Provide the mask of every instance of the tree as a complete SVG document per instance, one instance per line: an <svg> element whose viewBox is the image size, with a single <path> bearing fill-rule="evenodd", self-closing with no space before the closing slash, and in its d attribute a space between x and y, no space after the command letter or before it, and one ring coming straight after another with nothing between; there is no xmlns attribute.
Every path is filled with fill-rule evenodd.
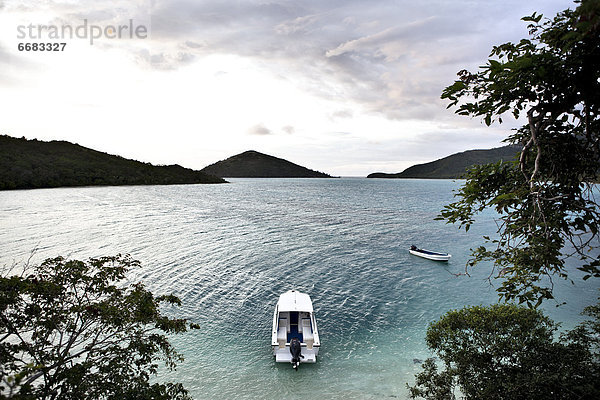
<svg viewBox="0 0 600 400"><path fill-rule="evenodd" d="M140 283L125 285L126 272L140 265L128 256L93 258L88 261L66 260L61 257L48 259L38 266L27 266L17 275L5 271L0 278L0 398L35 399L188 399L187 392L180 383L150 383L150 377L156 374L159 360L163 360L172 370L183 358L168 341L166 334L177 334L198 326L183 319L169 318L160 312L161 305L180 305L180 300L173 295L155 296Z"/></svg>
<svg viewBox="0 0 600 400"><path fill-rule="evenodd" d="M596 399L600 397L600 360L597 351L600 344L600 314L598 306L587 309L588 314L595 317L595 322L585 322L572 331L562 334L556 342L553 337L559 326L537 310L509 304L497 304L487 307L477 306L449 312L428 328L426 340L429 348L437 353L445 369L439 372L434 359L428 359L423 365L423 371L417 375L415 387L408 386L411 398L418 398L442 400L454 399L456 388L467 399Z"/></svg>
<svg viewBox="0 0 600 400"><path fill-rule="evenodd" d="M474 250L466 270L484 260L493 260L494 266L491 276L504 278L498 291L501 298L537 306L552 297L552 277L568 278L565 262L568 257L578 257L585 278L600 277L600 259L598 255L600 244L600 212L598 188L591 183L599 179L600 165L600 0L581 0L575 10L566 9L551 20L535 14L522 19L529 22L530 38L493 47L488 63L475 72L459 71L459 80L443 91L442 98L448 99L458 114L482 118L486 124L501 123L505 113L511 113L515 118L526 117L526 124L512 133L505 141L523 146L517 161L475 167L469 171L466 181L457 193L458 201L446 206L438 218L468 229L477 214L486 208L493 207L500 214L497 239L485 238L488 247L482 246Z"/></svg>

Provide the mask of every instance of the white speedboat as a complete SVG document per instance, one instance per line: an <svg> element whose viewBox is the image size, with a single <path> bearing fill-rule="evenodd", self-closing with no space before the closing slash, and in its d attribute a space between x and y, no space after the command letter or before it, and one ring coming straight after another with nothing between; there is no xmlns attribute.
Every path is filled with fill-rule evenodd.
<svg viewBox="0 0 600 400"><path fill-rule="evenodd" d="M320 345L320 340L313 308L312 302L309 295L294 290L281 294L275 308L273 319L272 340L272 344L273 354L276 362L283 362L292 363L295 369L299 363L315 363L317 358ZM295 358L291 352L298 352L299 348L299 353Z"/></svg>
<svg viewBox="0 0 600 400"><path fill-rule="evenodd" d="M432 260L437 261L448 261L451 257L451 255L447 253L434 252L428 250L420 249L415 246L411 246L409 250L410 254L411 254Z"/></svg>

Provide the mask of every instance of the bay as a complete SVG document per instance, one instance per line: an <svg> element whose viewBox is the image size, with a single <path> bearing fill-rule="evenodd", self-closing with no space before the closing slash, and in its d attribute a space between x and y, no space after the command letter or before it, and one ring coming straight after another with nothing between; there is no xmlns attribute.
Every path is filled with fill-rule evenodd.
<svg viewBox="0 0 600 400"><path fill-rule="evenodd" d="M470 277L460 276L469 257L469 249L482 244L481 236L495 232L494 212L485 212L469 232L433 219L447 202L451 202L460 182L445 180L388 180L347 178L339 179L232 179L229 185L201 185L66 188L0 192L0 264L39 263L45 258L60 255L79 259L128 252L143 265L129 276L131 282L141 281L157 294L174 293L184 301L182 309L166 311L199 323L202 328L173 338L173 342L186 359L175 372L161 371L160 378L183 382L195 399L267 399L284 398L375 399L406 396L405 382L412 382L420 361L429 356L423 339L428 325L452 308L497 302L495 287L488 281L491 265L483 265L473 270ZM312 295L322 342L318 363L293 371L289 365L275 364L271 355L270 333L273 309L280 293L294 288ZM584 306L594 303L598 293L598 284L592 280L584 283L572 266L575 284L555 280L557 301L546 304L546 312L568 329L583 319L579 315ZM438 263L412 256L407 251L411 244L433 250L446 251L454 255L449 263ZM556 308L554 304L567 300L567 305Z"/></svg>

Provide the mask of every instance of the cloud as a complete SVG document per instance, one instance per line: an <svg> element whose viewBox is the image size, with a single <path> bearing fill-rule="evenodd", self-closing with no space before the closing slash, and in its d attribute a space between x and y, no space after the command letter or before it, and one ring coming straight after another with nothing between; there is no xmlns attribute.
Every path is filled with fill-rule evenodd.
<svg viewBox="0 0 600 400"><path fill-rule="evenodd" d="M266 127L262 122L258 124L253 126L246 131L250 135L257 135L261 136L274 135L277 133L272 130ZM295 133L295 128L290 125L286 125L281 128L281 132L290 135Z"/></svg>
<svg viewBox="0 0 600 400"><path fill-rule="evenodd" d="M304 16L298 17L292 20L288 20L284 21L278 25L274 27L275 32L280 35L305 34L309 33L309 31L315 27L319 20L318 16L314 15L308 15Z"/></svg>
<svg viewBox="0 0 600 400"><path fill-rule="evenodd" d="M152 52L147 49L142 49L137 52L136 61L141 65L160 70L174 70L183 65L189 64L195 60L195 56L193 53L182 51L178 51L174 53Z"/></svg>
<svg viewBox="0 0 600 400"><path fill-rule="evenodd" d="M476 69L487 55L492 45L521 38L526 32L526 26L518 19L536 9L543 11L565 8L563 0L486 2L425 0L418 2L391 0L376 0L367 2L360 0L310 0L299 2L275 0L269 2L255 1L236 2L217 0L145 0L127 3L111 0L82 5L65 1L51 2L55 17L67 21L87 17L101 23L133 18L149 25L151 39L128 44L141 67L162 70L175 70L213 55L233 55L252 60L275 76L287 79L300 89L326 99L347 102L358 113L358 108L396 120L418 119L443 120L449 113L439 98L441 91L455 79L455 73L462 68ZM344 118L340 114L332 118Z"/></svg>
<svg viewBox="0 0 600 400"><path fill-rule="evenodd" d="M440 91L454 80L456 71L465 68L475 69L485 59L492 45L521 38L526 32L525 25L518 19L534 10L555 10L564 8L563 0L549 0L535 4L513 0L502 2L474 2L470 0L447 2L428 0L417 2L390 0L343 0L290 2L281 0L233 2L218 0L162 0L133 2L123 8L121 1L95 1L93 7L57 1L53 8L62 10L64 19L91 17L95 20L109 22L131 17L150 24L151 43L135 43L139 48L133 50L141 66L160 70L174 70L213 54L230 54L254 60L276 76L290 77L300 89L324 98L352 102L370 113L377 113L396 120L414 119L439 120L449 113L439 99Z"/></svg>
<svg viewBox="0 0 600 400"><path fill-rule="evenodd" d="M393 41L398 38L398 32L401 30L397 27L393 27L377 33L348 41L341 44L334 49L325 52L326 57L333 57L341 55L348 52L359 52L368 49L371 53L371 49L380 47L382 43Z"/></svg>
<svg viewBox="0 0 600 400"><path fill-rule="evenodd" d="M261 123L260 123L248 129L248 134L253 135L261 135L259 136L271 135L274 133L273 132L267 128Z"/></svg>
<svg viewBox="0 0 600 400"><path fill-rule="evenodd" d="M207 47L207 44L205 43L200 43L192 41L186 41L185 44L187 47L195 49L203 49Z"/></svg>
<svg viewBox="0 0 600 400"><path fill-rule="evenodd" d="M330 117L330 119L334 120L339 119L348 119L353 117L355 113L351 110L347 109L341 109L343 110L338 110L332 113Z"/></svg>
<svg viewBox="0 0 600 400"><path fill-rule="evenodd" d="M8 64L11 60L11 56L9 52L1 45L0 46L0 64Z"/></svg>
<svg viewBox="0 0 600 400"><path fill-rule="evenodd" d="M464 28L473 24L462 24L456 13L465 11L456 10L447 17L440 17L448 6L438 6L438 15L422 15L424 6L386 1L365 3L358 1L343 2L339 0L326 3L315 1L297 3L261 3L247 2L231 4L213 0L198 2L180 0L173 2L159 2L153 11L152 26L153 39L174 49L184 43L189 50L197 50L201 54L232 54L257 60L278 75L295 77L295 83L305 90L322 97L332 99L343 98L361 105L369 112L380 113L394 119L419 118L434 119L439 105L433 105L445 83L451 82L455 71L461 69L461 59L453 56L452 48L442 51L431 44L440 41L458 41L460 35L477 28ZM441 75L436 66L440 64L447 67ZM430 77L446 75L441 81ZM153 63L160 69L164 63ZM168 64L176 68L178 63Z"/></svg>
<svg viewBox="0 0 600 400"><path fill-rule="evenodd" d="M25 82L29 81L27 74L37 75L44 67L39 63L33 60L22 57L16 49L13 52L8 48L0 44L0 87L17 87Z"/></svg>
<svg viewBox="0 0 600 400"><path fill-rule="evenodd" d="M287 126L282 127L282 129L285 133L289 134L293 134L295 132L295 128L294 127L290 125L285 125Z"/></svg>

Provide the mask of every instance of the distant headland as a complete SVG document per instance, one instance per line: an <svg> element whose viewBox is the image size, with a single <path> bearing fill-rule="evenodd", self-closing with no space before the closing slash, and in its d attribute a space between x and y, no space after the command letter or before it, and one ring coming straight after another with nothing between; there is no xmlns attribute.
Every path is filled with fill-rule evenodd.
<svg viewBox="0 0 600 400"><path fill-rule="evenodd" d="M0 135L0 190L62 187L69 186L159 185L168 184L193 184L226 183L224 179L206 174L206 173L185 168L178 165L157 166L97 151L65 141L52 141L48 142Z"/></svg>
<svg viewBox="0 0 600 400"><path fill-rule="evenodd" d="M328 174L312 170L277 157L250 150L233 156L205 167L201 171L208 174L223 177L280 178L332 178Z"/></svg>
<svg viewBox="0 0 600 400"><path fill-rule="evenodd" d="M459 179L465 176L467 169L475 165L494 163L501 161L509 161L514 160L521 147L512 145L485 150L471 150L454 154L432 162L415 165L399 173L382 173L380 172L369 174L367 178L411 178L434 179Z"/></svg>
<svg viewBox="0 0 600 400"><path fill-rule="evenodd" d="M241 153L210 165L199 171L186 168L178 165L158 166L113 155L91 149L65 141L41 141L34 139L16 138L0 134L0 190L84 186L149 185L216 183L226 183L225 178L332 178L328 174L306 168L286 160L252 150ZM454 154L432 162L415 165L399 173L370 173L367 178L408 178L455 179L464 177L467 169L474 165L513 160L521 148L518 146L506 146L487 150L471 150Z"/></svg>

